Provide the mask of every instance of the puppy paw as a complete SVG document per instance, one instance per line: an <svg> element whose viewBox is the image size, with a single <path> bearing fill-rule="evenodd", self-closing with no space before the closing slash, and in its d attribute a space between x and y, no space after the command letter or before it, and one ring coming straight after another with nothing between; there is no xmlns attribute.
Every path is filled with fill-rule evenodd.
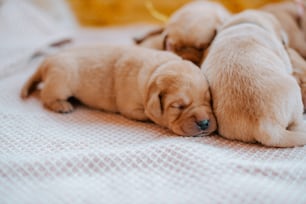
<svg viewBox="0 0 306 204"><path fill-rule="evenodd" d="M59 113L68 113L73 111L74 109L72 105L72 104L67 101L63 100L59 100L55 101L51 102L53 103L46 104L47 107L52 110Z"/></svg>
<svg viewBox="0 0 306 204"><path fill-rule="evenodd" d="M22 99L26 99L28 96L28 92L26 90L22 90L20 94L20 96Z"/></svg>
<svg viewBox="0 0 306 204"><path fill-rule="evenodd" d="M26 87L23 87L20 93L20 97L23 99L26 99L30 94L31 90L29 90L29 88L25 86Z"/></svg>

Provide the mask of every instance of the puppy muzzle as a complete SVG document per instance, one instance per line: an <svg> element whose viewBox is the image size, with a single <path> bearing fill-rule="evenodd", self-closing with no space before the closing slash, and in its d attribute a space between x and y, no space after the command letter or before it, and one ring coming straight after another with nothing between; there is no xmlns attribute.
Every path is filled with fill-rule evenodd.
<svg viewBox="0 0 306 204"><path fill-rule="evenodd" d="M196 123L200 129L201 130L205 131L206 130L208 129L210 124L210 120L203 120L196 122Z"/></svg>

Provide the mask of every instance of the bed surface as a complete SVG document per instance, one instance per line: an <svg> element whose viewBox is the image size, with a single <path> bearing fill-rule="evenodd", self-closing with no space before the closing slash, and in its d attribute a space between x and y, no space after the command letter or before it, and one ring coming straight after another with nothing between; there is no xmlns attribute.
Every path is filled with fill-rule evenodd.
<svg viewBox="0 0 306 204"><path fill-rule="evenodd" d="M198 203L306 203L306 147L286 148L269 148L256 144L249 144L227 140L216 135L205 137L178 137L168 130L151 123L138 122L127 119L120 115L95 110L79 105L72 114L57 114L43 108L37 92L24 102L19 96L21 87L43 58L43 56L38 56L29 61L22 61L18 63L0 64L0 203L38 203L116 203L120 204L125 203L141 204L148 203ZM101 42L121 44L130 44L132 37L148 27L139 26L78 30L73 36L73 45ZM72 35L61 35L62 40ZM46 49L39 48L40 53ZM4 55L0 55L2 61Z"/></svg>

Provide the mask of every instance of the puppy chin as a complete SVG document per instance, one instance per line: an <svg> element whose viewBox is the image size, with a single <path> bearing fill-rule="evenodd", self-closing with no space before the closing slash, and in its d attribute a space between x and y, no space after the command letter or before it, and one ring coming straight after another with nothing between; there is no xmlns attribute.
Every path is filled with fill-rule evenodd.
<svg viewBox="0 0 306 204"><path fill-rule="evenodd" d="M186 120L178 122L173 123L170 127L173 132L179 135L184 136L205 136L209 135L215 131L216 131L215 119L211 119L209 120L211 124L210 125L206 130L202 130L194 119L188 119L190 120Z"/></svg>

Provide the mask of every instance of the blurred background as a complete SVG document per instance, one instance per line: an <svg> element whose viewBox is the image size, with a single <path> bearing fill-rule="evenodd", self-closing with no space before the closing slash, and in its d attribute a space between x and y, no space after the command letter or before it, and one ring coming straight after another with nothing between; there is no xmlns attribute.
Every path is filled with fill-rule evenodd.
<svg viewBox="0 0 306 204"><path fill-rule="evenodd" d="M151 30L153 26L157 27L165 23L169 16L179 8L192 0L0 0L0 78L22 68L34 56L58 50L61 45L65 45L70 42L77 43L85 43L108 42L121 44L127 42L132 43L133 37L144 34L146 30ZM256 8L268 3L281 0L213 0L223 3L231 12L237 12L247 8Z"/></svg>
<svg viewBox="0 0 306 204"><path fill-rule="evenodd" d="M161 20L151 15L156 11L166 16L168 16L181 6L191 1L192 0L167 0L169 1L161 0L31 0L40 6L47 8L59 8L60 1L65 1L75 17L76 17L78 23L84 26L97 26L114 25L140 22L157 23L162 23ZM279 0L213 0L215 1L223 3L231 12L238 12L247 8L256 8L268 3L281 1Z"/></svg>

